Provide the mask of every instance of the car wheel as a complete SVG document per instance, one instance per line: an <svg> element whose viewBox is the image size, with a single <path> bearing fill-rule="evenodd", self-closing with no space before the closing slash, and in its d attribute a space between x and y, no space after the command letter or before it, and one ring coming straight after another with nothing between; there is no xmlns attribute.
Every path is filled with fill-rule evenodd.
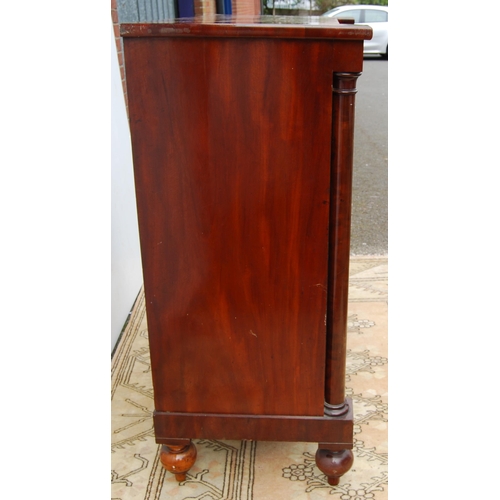
<svg viewBox="0 0 500 500"><path fill-rule="evenodd" d="M382 58L382 59L387 60L388 58L388 46L387 44L386 51L387 52L380 54Z"/></svg>

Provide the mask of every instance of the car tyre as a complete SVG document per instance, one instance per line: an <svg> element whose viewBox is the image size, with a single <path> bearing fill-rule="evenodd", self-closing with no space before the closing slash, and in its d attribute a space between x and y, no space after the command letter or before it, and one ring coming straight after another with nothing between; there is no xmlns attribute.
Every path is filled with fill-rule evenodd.
<svg viewBox="0 0 500 500"><path fill-rule="evenodd" d="M387 44L386 51L387 52L380 54L382 58L382 59L387 60L388 60L388 46Z"/></svg>

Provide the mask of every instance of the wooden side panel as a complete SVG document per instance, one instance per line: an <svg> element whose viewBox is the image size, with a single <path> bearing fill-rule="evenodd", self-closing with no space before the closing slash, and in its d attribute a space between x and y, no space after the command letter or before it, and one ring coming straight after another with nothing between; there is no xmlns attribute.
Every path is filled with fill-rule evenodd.
<svg viewBox="0 0 500 500"><path fill-rule="evenodd" d="M232 39L125 38L125 50L137 196L156 411L289 415L322 415L324 401L326 316L332 104L332 42Z"/></svg>

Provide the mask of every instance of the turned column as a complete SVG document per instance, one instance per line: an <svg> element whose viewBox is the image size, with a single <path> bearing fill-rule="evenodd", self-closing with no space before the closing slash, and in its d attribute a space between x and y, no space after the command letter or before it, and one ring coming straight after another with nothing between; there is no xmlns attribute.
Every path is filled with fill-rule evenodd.
<svg viewBox="0 0 500 500"><path fill-rule="evenodd" d="M330 240L327 317L327 345L325 395L325 413L333 417L346 413L348 409L345 400L345 380L346 344L349 271L352 179L354 124L354 107L356 90L355 85L360 73L334 73L333 96L333 114L331 192L330 215Z"/></svg>
<svg viewBox="0 0 500 500"><path fill-rule="evenodd" d="M327 312L327 344L325 394L325 416L335 418L343 417L348 411L351 400L345 399L345 376L349 273L353 151L356 81L361 73L334 73L333 92L333 109L330 222L328 295ZM353 462L353 455L351 449L340 449L339 445L320 443L316 456L316 463L319 469L327 475L329 484L334 485L338 484L340 476L349 470ZM349 443L352 448L352 435Z"/></svg>
<svg viewBox="0 0 500 500"><path fill-rule="evenodd" d="M197 451L195 445L189 440L177 439L179 440L173 440L166 444L162 445L160 456L161 463L165 469L175 475L176 480L180 482L186 480L186 474L194 464L197 456Z"/></svg>

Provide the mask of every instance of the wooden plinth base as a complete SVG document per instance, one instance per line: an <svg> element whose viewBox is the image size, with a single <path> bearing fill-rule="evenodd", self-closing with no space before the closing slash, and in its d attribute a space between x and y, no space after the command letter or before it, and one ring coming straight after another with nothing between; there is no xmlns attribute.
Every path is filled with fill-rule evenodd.
<svg viewBox="0 0 500 500"><path fill-rule="evenodd" d="M154 421L156 442L162 444L161 460L164 467L175 475L178 481L184 481L188 470L192 467L196 459L196 449L190 439L248 440L263 441L312 442L320 443L315 458L317 466L328 478L329 485L337 485L340 477L351 468L353 461L352 449L353 445L353 418L352 401L347 398L348 412L339 416L290 416L205 414L195 413L154 412Z"/></svg>
<svg viewBox="0 0 500 500"><path fill-rule="evenodd" d="M162 444L167 444L174 439L194 439L249 440L327 443L330 450L352 449L353 443L353 417L352 402L350 398L345 399L350 409L343 415L334 417L326 416L244 415L164 412L154 411L154 422L156 442Z"/></svg>

